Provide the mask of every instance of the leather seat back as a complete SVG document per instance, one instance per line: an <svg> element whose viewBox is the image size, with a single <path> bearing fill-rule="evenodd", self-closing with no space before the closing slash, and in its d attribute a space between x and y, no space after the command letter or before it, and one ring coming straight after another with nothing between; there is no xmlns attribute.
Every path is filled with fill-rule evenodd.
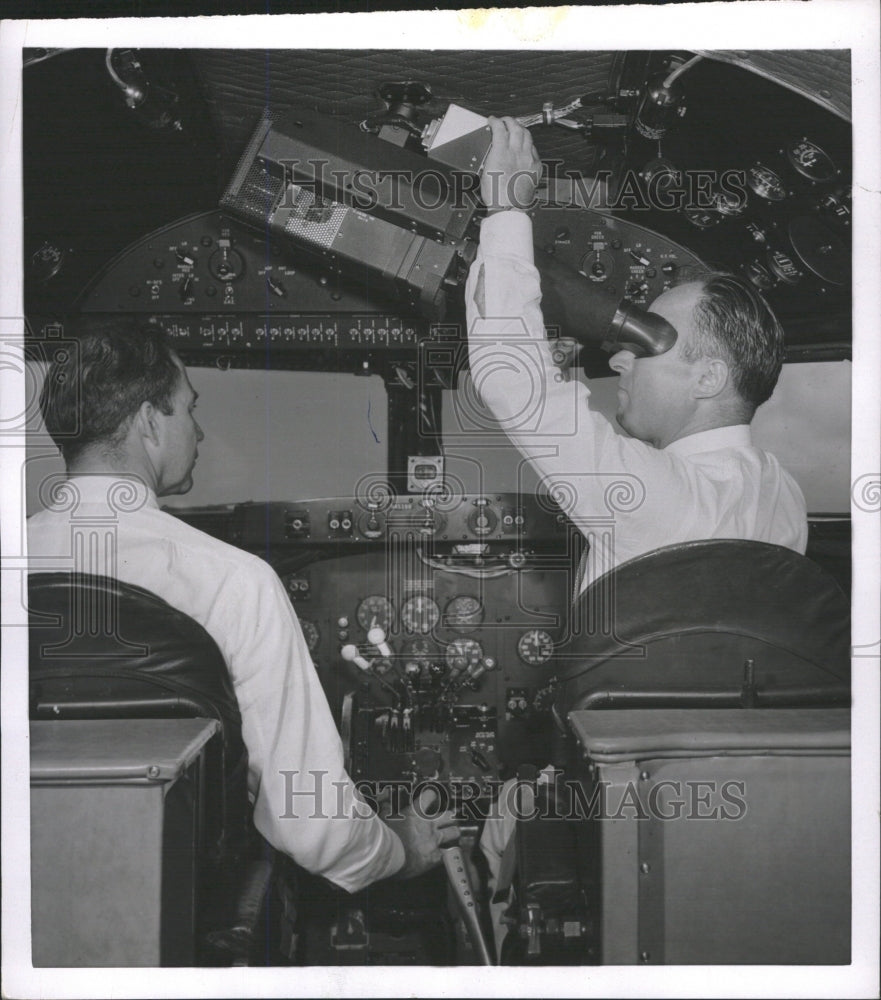
<svg viewBox="0 0 881 1000"><path fill-rule="evenodd" d="M248 823L247 790L247 755L242 739L239 709L225 661L213 639L200 624L149 591L105 577L64 573L37 573L29 575L29 695L31 719L137 718L179 716L204 716L220 722L222 751L217 763L220 801L208 826L217 855L236 848L243 842Z"/></svg>
<svg viewBox="0 0 881 1000"><path fill-rule="evenodd" d="M762 705L849 704L850 656L850 603L833 578L810 560L784 547L743 540L717 540L668 546L626 562L598 579L582 594L574 610L570 639L556 662L555 714L562 723L571 710L590 707L613 707Z"/></svg>

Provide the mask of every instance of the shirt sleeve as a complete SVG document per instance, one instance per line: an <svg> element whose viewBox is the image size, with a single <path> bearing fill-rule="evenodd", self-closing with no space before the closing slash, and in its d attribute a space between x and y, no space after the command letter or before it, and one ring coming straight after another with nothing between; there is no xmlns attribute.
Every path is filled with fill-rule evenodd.
<svg viewBox="0 0 881 1000"><path fill-rule="evenodd" d="M605 417L589 409L590 389L555 366L542 319L540 279L533 262L531 219L522 212L504 212L488 217L482 225L480 247L468 277L466 300L471 375L480 399L516 447L529 459L546 487L576 524L582 528L598 517L626 517L646 502L645 481L662 487L666 499L678 491L676 460L644 443L618 434Z"/></svg>
<svg viewBox="0 0 881 1000"><path fill-rule="evenodd" d="M369 808L344 769L342 744L295 613L275 572L254 556L253 572L240 574L235 607L227 609L231 617L228 658L242 717L243 737L249 753L250 785L255 798L254 821L259 831L271 843L309 871L323 876L351 893L398 871L404 863L404 848L398 836Z"/></svg>

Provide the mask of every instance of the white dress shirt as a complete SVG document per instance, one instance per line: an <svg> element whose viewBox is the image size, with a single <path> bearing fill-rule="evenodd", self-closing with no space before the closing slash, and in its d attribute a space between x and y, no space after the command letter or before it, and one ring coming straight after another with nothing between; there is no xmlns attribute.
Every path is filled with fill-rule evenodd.
<svg viewBox="0 0 881 1000"><path fill-rule="evenodd" d="M362 802L344 768L341 742L297 618L279 578L262 559L217 540L160 510L154 493L133 477L81 476L62 482L58 503L27 521L30 572L75 571L110 576L150 591L199 622L217 643L227 663L242 717L242 735L249 754L249 789L254 802L254 823L267 840L307 869L352 892L396 872L405 862L402 841Z"/></svg>
<svg viewBox="0 0 881 1000"><path fill-rule="evenodd" d="M540 309L540 278L534 266L531 219L523 213L508 210L488 217L481 226L480 248L469 275L466 300L471 376L484 404L522 454L531 462L547 489L590 543L576 579L576 595L608 569L646 552L679 542L717 538L751 539L783 545L803 553L807 542L806 506L800 488L773 456L753 446L749 425L726 426L680 438L662 450L616 432L608 420L588 407L589 387L568 377L554 364ZM517 822L508 802L515 783L505 784L500 795L501 817L486 821L480 843L490 870L490 887L495 886L505 848ZM489 906L497 945L504 935L501 920L507 901Z"/></svg>
<svg viewBox="0 0 881 1000"><path fill-rule="evenodd" d="M606 418L588 408L589 389L581 382L569 379L553 362L540 308L540 278L533 263L532 222L523 212L508 211L489 216L482 224L479 251L469 274L466 299L471 374L481 400L522 454L529 460L552 495L591 544L582 568L579 591L613 566L659 547L692 540L734 538L771 542L804 552L807 540L806 504L800 488L773 456L753 446L748 425L727 426L686 436L661 449L617 433Z"/></svg>

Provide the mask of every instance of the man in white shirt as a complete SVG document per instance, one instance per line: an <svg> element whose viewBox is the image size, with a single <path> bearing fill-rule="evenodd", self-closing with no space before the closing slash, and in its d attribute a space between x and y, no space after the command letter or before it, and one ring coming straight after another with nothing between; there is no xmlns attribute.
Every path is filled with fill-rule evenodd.
<svg viewBox="0 0 881 1000"><path fill-rule="evenodd" d="M479 396L514 444L531 463L551 493L561 496L570 519L589 537L593 523L615 516L612 548L590 548L579 590L613 566L658 547L685 541L718 538L741 538L776 543L804 553L807 540L806 506L800 488L774 457L752 445L749 425L756 408L772 394L783 360L783 332L766 303L748 281L715 272L663 292L650 307L678 331L676 343L663 355L639 357L626 348L613 355L609 366L619 373L617 421L630 437L617 433L608 420L588 407L589 387L567 378L553 362L541 315L539 275L533 263L532 224L524 209L533 203L540 163L528 132L513 119L490 119L494 141L484 169L481 191L489 212L481 227L480 249L469 274L466 301L471 375ZM629 501L614 505L614 483L627 487Z"/></svg>
<svg viewBox="0 0 881 1000"><path fill-rule="evenodd" d="M782 545L803 553L807 542L806 506L800 488L774 457L752 445L749 425L757 406L770 397L778 378L783 358L783 331L765 302L748 281L715 272L663 292L650 307L677 330L676 343L662 355L639 357L626 348L615 353L609 364L619 375L616 420L629 436L619 435L605 417L588 408L589 387L567 378L553 362L540 307L540 278L533 262L532 223L525 210L533 205L541 164L528 131L511 118L489 119L494 139L484 169L480 192L489 212L481 227L480 248L470 271L466 299L471 377L482 401L520 452L531 462L551 494L560 498L568 516L591 543L581 567L576 594L614 566L659 547L686 541L716 538L752 539ZM512 813L504 808L502 819L486 823L481 844L494 877L515 824ZM607 524L613 515L613 535L596 545L595 525ZM501 905L492 909L498 936ZM501 806L511 802L510 788L505 788Z"/></svg>
<svg viewBox="0 0 881 1000"><path fill-rule="evenodd" d="M310 871L353 893L383 877L417 875L440 861L440 847L457 839L457 831L450 812L426 818L427 802L382 821L359 796L344 768L342 746L295 613L275 572L261 559L200 532L159 508L157 497L188 492L203 433L194 416L196 397L183 365L157 328L136 328L116 319L88 328L78 339L78 349L55 363L48 373L40 401L45 421L66 462L68 478L56 492L57 502L27 521L30 569L110 576L152 592L199 622L216 642L227 664L240 710L256 827L270 843Z"/></svg>

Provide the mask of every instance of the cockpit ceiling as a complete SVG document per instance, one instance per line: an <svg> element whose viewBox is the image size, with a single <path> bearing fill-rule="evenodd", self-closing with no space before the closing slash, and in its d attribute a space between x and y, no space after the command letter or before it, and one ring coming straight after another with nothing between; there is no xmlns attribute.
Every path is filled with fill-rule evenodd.
<svg viewBox="0 0 881 1000"><path fill-rule="evenodd" d="M427 117L442 116L451 102L481 114L532 114L551 98L560 105L566 98L584 93L606 91L622 53L606 52L445 51L205 50L192 53L195 66L209 96L211 110L227 156L238 157L264 107L309 109L338 118L341 122L356 125L370 115L386 108L377 92L383 81L420 81L431 89L431 100L423 108ZM571 169L584 168L584 138L549 125L532 132L543 157L560 159Z"/></svg>
<svg viewBox="0 0 881 1000"><path fill-rule="evenodd" d="M807 50L734 51L718 50L699 52L705 57L739 66L782 85L822 106L847 121L851 121L851 66L850 51L845 49Z"/></svg>
<svg viewBox="0 0 881 1000"><path fill-rule="evenodd" d="M526 119L546 170L546 200L577 209L542 237L544 249L582 271L609 291L645 305L656 291L634 268L661 272L647 251L672 243L703 262L743 274L765 294L785 329L790 361L847 357L851 340L851 214L852 146L849 50L676 51L333 49L113 49L119 68L150 92L146 104L128 104L106 68L108 53L100 49L34 50L24 69L23 159L27 314L65 313L117 254L197 212L215 212L263 115L299 115L321 124L326 146L354 150L365 136L385 147L382 164L396 164L400 154L425 156L425 136L451 107L480 115L510 115ZM590 238L597 211L646 230L640 244L606 248ZM597 186L607 201L573 197ZM450 291L451 310L461 306L461 295ZM66 186L56 182L58 163L63 164ZM398 303L373 302L380 312ZM451 288L463 276L449 274ZM473 244L476 226L464 237Z"/></svg>
<svg viewBox="0 0 881 1000"><path fill-rule="evenodd" d="M560 105L567 97L612 88L623 67L624 53L603 51L443 51L409 50L368 51L310 50L214 50L193 51L193 60L206 91L216 125L231 156L245 144L264 106L307 107L355 125L385 106L376 92L383 81L412 80L426 82L433 96L424 109L429 115L442 114L451 101L478 113L522 115L535 112L550 96ZM699 53L706 58L731 64L784 86L849 121L851 116L850 51L828 50L711 51ZM552 127L538 128L532 132L544 158L561 159L567 167L583 166L584 140L580 135Z"/></svg>

